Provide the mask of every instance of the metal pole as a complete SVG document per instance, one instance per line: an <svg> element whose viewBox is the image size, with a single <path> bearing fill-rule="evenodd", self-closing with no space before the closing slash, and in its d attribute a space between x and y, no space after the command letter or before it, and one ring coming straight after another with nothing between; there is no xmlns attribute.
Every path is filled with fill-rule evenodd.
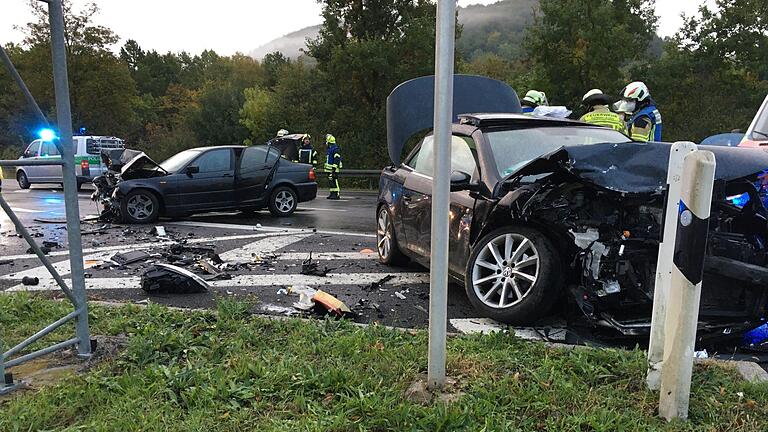
<svg viewBox="0 0 768 432"><path fill-rule="evenodd" d="M49 17L51 32L51 44L57 116L60 140L62 150L63 172L68 241L71 268L72 290L77 301L76 308L81 311L76 323L76 335L79 340L78 351L80 355L90 355L91 351L88 322L87 301L85 289L83 256L80 229L80 219L72 133L72 126L67 69L63 13L61 0L49 0Z"/></svg>
<svg viewBox="0 0 768 432"><path fill-rule="evenodd" d="M648 366L646 382L649 390L658 390L660 386L661 374L664 352L664 328L666 312L667 299L673 263L673 251L676 235L677 210L680 199L683 163L686 156L698 148L693 142L676 142L671 146L667 178L667 198L662 242L659 246L654 293L648 356Z"/></svg>
<svg viewBox="0 0 768 432"><path fill-rule="evenodd" d="M21 77L0 43L0 59L5 65L11 76L17 84L32 110L42 124L43 125L48 126L49 122L43 113Z"/></svg>
<svg viewBox="0 0 768 432"><path fill-rule="evenodd" d="M703 274L715 169L715 158L713 152L698 150L685 157L682 181L682 190L676 225L677 235L673 253L673 267L670 281L665 322L664 360L661 376L661 386L659 404L659 415L668 420L675 418L687 419L688 414L691 380Z"/></svg>
<svg viewBox="0 0 768 432"><path fill-rule="evenodd" d="M453 89L455 26L455 0L438 0L437 7L435 76L434 133L434 172L432 193L430 283L429 336L428 387L441 388L445 383L447 314L447 301L449 236L451 133L453 102Z"/></svg>

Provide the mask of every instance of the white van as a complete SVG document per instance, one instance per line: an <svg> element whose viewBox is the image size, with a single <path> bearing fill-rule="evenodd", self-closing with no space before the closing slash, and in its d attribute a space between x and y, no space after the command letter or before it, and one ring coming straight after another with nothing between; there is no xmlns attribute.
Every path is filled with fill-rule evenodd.
<svg viewBox="0 0 768 432"><path fill-rule="evenodd" d="M122 139L114 137L102 136L72 136L76 148L75 159L78 191L83 184L89 183L96 177L102 174L106 169L101 160L100 154L102 149L121 149L125 147ZM17 169L16 176L19 186L23 189L28 189L32 184L43 183L63 184L62 168L58 166L22 166ZM52 142L39 139L29 144L20 159L31 160L61 159L61 155L56 147Z"/></svg>

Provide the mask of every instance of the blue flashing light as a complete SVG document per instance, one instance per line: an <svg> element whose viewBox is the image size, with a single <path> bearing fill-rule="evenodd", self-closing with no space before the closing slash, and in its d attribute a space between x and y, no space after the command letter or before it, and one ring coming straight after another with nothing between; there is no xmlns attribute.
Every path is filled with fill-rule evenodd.
<svg viewBox="0 0 768 432"><path fill-rule="evenodd" d="M745 193L738 195L731 196L727 197L727 200L732 204L740 208L742 208L749 202L750 198L749 193Z"/></svg>
<svg viewBox="0 0 768 432"><path fill-rule="evenodd" d="M43 128L45 129L41 129L38 133L39 137L44 141L48 142L52 142L56 137L55 133L52 129L48 128Z"/></svg>

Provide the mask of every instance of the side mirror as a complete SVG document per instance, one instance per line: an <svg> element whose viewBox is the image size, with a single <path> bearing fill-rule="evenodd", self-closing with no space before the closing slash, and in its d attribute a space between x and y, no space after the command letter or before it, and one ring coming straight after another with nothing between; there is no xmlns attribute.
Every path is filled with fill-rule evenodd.
<svg viewBox="0 0 768 432"><path fill-rule="evenodd" d="M199 173L200 170L198 166L188 166L185 171L187 175L191 177L193 173L194 174Z"/></svg>
<svg viewBox="0 0 768 432"><path fill-rule="evenodd" d="M471 191L477 191L479 188L479 184L475 183L471 183L471 175L461 171L452 171L450 179L450 191L453 192L468 190Z"/></svg>

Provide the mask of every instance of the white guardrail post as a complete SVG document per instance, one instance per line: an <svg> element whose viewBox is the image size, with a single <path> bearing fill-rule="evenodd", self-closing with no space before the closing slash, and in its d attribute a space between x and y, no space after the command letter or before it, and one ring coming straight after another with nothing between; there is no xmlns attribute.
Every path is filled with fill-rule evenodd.
<svg viewBox="0 0 768 432"><path fill-rule="evenodd" d="M701 290L716 162L714 154L708 151L697 150L685 156L683 165L681 198L677 213L676 236L672 259L673 265L671 275L664 322L664 351L661 380L659 407L659 415L668 420L676 418L687 419L688 413L690 390Z"/></svg>
<svg viewBox="0 0 768 432"><path fill-rule="evenodd" d="M664 352L664 322L666 314L667 297L673 265L673 251L676 235L676 226L678 214L678 207L681 195L681 185L684 159L689 154L697 150L696 144L689 142L676 142L671 147L668 167L667 182L667 197L662 241L659 246L654 291L653 307L648 354L648 360L647 385L650 390L659 390L661 379L661 370Z"/></svg>

